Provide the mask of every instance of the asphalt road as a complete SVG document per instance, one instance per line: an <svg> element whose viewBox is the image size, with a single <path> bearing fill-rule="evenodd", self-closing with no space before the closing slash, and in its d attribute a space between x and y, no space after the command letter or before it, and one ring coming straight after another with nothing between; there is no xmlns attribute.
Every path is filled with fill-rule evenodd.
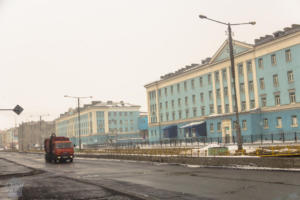
<svg viewBox="0 0 300 200"><path fill-rule="evenodd" d="M7 153L1 152L0 158L4 158L32 168L44 170L59 177L68 177L74 180L86 181L117 190L123 191L155 199L194 199L251 200L255 199L270 200L296 200L300 199L300 172L266 171L229 169L211 168L203 168L192 166L173 165L147 162L142 162L84 158L75 158L73 163L57 164L45 163L43 155L35 154L13 153Z"/></svg>

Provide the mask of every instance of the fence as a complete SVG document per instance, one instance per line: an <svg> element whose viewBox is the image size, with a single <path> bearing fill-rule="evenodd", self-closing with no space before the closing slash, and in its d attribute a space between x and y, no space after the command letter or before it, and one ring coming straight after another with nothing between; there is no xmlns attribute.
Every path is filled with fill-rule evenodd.
<svg viewBox="0 0 300 200"><path fill-rule="evenodd" d="M158 148L166 147L164 148L183 147L196 147L205 146L211 144L221 144L225 146L233 145L237 143L237 139L236 135L231 137L199 137L179 139L177 137L176 139L164 138L158 141L150 141L146 140L142 141L141 140L137 141L131 140L133 141L123 142L121 143L119 142L103 144L99 144L95 143L95 144L84 145L84 149L90 149L113 148L153 148L160 147ZM266 134L248 135L243 135L241 139L242 139L243 144L276 144L295 143L299 143L300 137L300 132L291 132L287 133Z"/></svg>

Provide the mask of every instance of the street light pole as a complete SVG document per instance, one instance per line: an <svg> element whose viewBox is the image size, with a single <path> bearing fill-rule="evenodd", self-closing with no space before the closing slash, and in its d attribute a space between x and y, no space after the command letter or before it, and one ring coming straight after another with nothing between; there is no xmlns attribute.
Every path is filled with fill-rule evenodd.
<svg viewBox="0 0 300 200"><path fill-rule="evenodd" d="M242 139L240 126L239 117L238 107L237 98L236 80L235 73L233 48L232 39L232 35L231 26L234 25L255 25L256 23L257 22L238 23L233 24L229 23L225 23L217 20L211 19L203 15L199 15L200 18L202 19L206 19L221 24L226 25L228 29L228 42L230 54L231 70L234 88L234 96L235 102L234 106L236 118L236 124L237 136L237 140L238 150L240 151L243 149L242 144Z"/></svg>
<svg viewBox="0 0 300 200"><path fill-rule="evenodd" d="M92 96L86 97L79 97L64 95L64 97L69 98L73 98L77 99L77 104L78 120L78 127L79 143L79 150L81 150L81 131L80 116L80 99L87 98L92 98ZM76 139L76 136L75 137Z"/></svg>

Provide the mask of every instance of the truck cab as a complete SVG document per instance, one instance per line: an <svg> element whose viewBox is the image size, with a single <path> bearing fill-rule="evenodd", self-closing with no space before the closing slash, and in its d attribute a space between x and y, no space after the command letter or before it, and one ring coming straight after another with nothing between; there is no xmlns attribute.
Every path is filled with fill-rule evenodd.
<svg viewBox="0 0 300 200"><path fill-rule="evenodd" d="M74 157L74 148L72 142L66 137L56 137L55 134L52 134L50 138L46 139L45 139L44 143L45 151L45 158L46 162L51 162L53 161L57 163L67 161L72 162Z"/></svg>

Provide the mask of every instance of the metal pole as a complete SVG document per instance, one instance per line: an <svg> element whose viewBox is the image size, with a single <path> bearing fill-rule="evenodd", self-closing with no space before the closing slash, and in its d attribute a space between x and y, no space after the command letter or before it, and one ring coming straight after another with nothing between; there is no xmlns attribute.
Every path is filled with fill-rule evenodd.
<svg viewBox="0 0 300 200"><path fill-rule="evenodd" d="M42 117L40 114L40 128L39 126L40 130L40 150L42 150L42 132L41 125L42 121Z"/></svg>
<svg viewBox="0 0 300 200"><path fill-rule="evenodd" d="M229 49L230 53L231 69L233 81L234 89L234 94L235 104L234 108L235 108L236 121L237 137L237 141L238 149L239 151L243 149L242 144L241 135L241 131L240 127L239 118L238 107L236 86L235 75L235 69L234 60L233 47L232 40L231 27L229 22L228 25L228 35Z"/></svg>
<svg viewBox="0 0 300 200"><path fill-rule="evenodd" d="M77 98L78 102L78 123L79 131L78 129L79 137L79 150L81 150L81 132L80 117L80 98L79 97Z"/></svg>

